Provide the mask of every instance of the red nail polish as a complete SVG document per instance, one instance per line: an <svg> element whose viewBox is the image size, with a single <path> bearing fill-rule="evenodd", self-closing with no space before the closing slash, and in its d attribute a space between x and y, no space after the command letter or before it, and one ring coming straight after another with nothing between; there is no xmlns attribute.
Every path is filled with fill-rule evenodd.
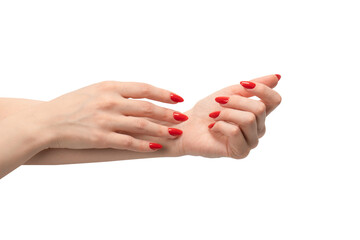
<svg viewBox="0 0 360 240"><path fill-rule="evenodd" d="M157 143L149 143L149 147L154 150L161 149L162 147L162 145Z"/></svg>
<svg viewBox="0 0 360 240"><path fill-rule="evenodd" d="M173 115L174 119L178 121L185 121L189 118L187 116L179 112L174 112Z"/></svg>
<svg viewBox="0 0 360 240"><path fill-rule="evenodd" d="M171 100L175 102L183 102L184 100L182 97L174 93L171 93L170 96Z"/></svg>
<svg viewBox="0 0 360 240"><path fill-rule="evenodd" d="M182 130L174 128L169 128L168 130L170 135L174 136L178 136L182 134L183 133Z"/></svg>
<svg viewBox="0 0 360 240"><path fill-rule="evenodd" d="M217 97L216 96L215 101L221 104L225 104L229 101L229 97Z"/></svg>
<svg viewBox="0 0 360 240"><path fill-rule="evenodd" d="M217 118L219 116L220 112L221 111L216 111L211 113L210 112L209 117L213 118Z"/></svg>
<svg viewBox="0 0 360 240"><path fill-rule="evenodd" d="M275 74L279 81L281 79L281 75L279 74Z"/></svg>
<svg viewBox="0 0 360 240"><path fill-rule="evenodd" d="M212 129L211 128L215 125L215 122L210 124L209 123L208 128Z"/></svg>
<svg viewBox="0 0 360 240"><path fill-rule="evenodd" d="M248 81L241 81L240 84L245 88L249 89L253 89L256 85L255 83Z"/></svg>

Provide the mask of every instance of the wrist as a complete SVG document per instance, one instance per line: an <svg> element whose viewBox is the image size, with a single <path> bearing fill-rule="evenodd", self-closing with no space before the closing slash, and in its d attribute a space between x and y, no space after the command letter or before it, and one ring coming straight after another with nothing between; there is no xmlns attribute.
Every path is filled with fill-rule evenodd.
<svg viewBox="0 0 360 240"><path fill-rule="evenodd" d="M52 143L56 141L56 134L51 130L50 125L46 122L44 118L40 116L38 111L33 109L29 110L26 110L20 113L15 114L8 117L4 119L7 124L15 128L18 133L23 137L23 141L26 142L27 146L32 149L35 149L39 151L49 148Z"/></svg>
<svg viewBox="0 0 360 240"><path fill-rule="evenodd" d="M193 115L193 110L191 109L183 113L188 116L190 118L186 121L182 122L178 124L170 125L169 127L177 128L182 130L183 134L177 138L173 140L170 140L166 141L167 147L168 148L170 149L170 153L171 157L175 157L187 155L191 155L192 154L188 153L186 148L184 145L185 139L189 136L185 136L188 134L187 129L188 131L187 126L192 120L191 116Z"/></svg>
<svg viewBox="0 0 360 240"><path fill-rule="evenodd" d="M181 156L188 155L183 145L183 138L185 134L186 136L186 130L185 130L187 122L192 120L191 119L187 120L187 121L176 124L158 120L149 118L150 121L166 126L170 128L176 128L182 130L183 130L183 134L178 137L175 139L169 139L151 136L142 135L142 134L135 135L135 137L152 142L158 143L162 145L164 147L158 151L153 153L154 157L177 157ZM192 113L192 109L189 110L183 113L186 115L190 117Z"/></svg>

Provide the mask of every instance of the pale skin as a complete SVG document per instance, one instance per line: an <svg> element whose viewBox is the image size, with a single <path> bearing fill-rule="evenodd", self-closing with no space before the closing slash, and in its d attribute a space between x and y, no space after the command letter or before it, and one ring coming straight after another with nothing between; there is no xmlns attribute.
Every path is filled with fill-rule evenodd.
<svg viewBox="0 0 360 240"><path fill-rule="evenodd" d="M265 134L265 117L281 103L281 97L273 88L278 84L278 78L275 74L262 77L250 81L257 85L252 89L248 89L239 84L227 87L210 95L196 103L193 108L184 113L189 119L185 121L179 121L174 119L173 115L175 111L167 108L163 108L145 101L133 98L146 98L173 104L176 103L169 97L172 92L146 84L109 81L92 85L64 95L49 102L21 99L0 99L0 135L8 137L0 139L0 148L2 153L0 157L0 177L4 176L22 164L64 164L161 157L174 157L186 155L191 155L209 157L228 157L239 159L246 157L252 149L256 147L260 138ZM175 136L169 134L168 128L182 129L183 134ZM160 143L164 148L158 150L149 148L149 143ZM216 102L215 97L228 97L228 102L223 104ZM220 111L219 115L215 118L208 117L210 112ZM249 96L257 96L260 100L250 99ZM212 129L208 127L210 123L214 123Z"/></svg>

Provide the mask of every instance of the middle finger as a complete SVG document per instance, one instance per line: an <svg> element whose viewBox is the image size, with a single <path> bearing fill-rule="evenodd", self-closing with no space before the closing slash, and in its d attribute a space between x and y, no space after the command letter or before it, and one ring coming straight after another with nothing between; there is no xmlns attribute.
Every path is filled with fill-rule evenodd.
<svg viewBox="0 0 360 240"><path fill-rule="evenodd" d="M140 100L122 99L119 107L118 111L127 116L146 117L172 123L179 123L187 120L189 118L185 114L166 108L158 106L150 102Z"/></svg>
<svg viewBox="0 0 360 240"><path fill-rule="evenodd" d="M263 102L256 100L236 95L233 95L228 97L224 96L217 97L216 96L215 101L219 103L222 107L235 109L244 111L251 112L256 116L257 127L258 133L259 135L263 135L263 133L265 130L266 108L265 104Z"/></svg>

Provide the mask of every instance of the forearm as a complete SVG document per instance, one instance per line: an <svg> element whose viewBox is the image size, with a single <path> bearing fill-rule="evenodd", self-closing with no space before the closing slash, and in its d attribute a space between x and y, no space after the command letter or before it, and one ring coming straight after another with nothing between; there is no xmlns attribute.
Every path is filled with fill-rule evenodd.
<svg viewBox="0 0 360 240"><path fill-rule="evenodd" d="M31 122L26 121L26 114L17 115L17 114L1 119L0 124L0 179L27 161L36 154L40 152L44 149L46 149L47 143L51 141L50 135L46 134L42 134L42 129Z"/></svg>
<svg viewBox="0 0 360 240"><path fill-rule="evenodd" d="M67 164L81 163L100 162L120 160L141 159L147 158L170 157L176 157L181 155L179 152L175 151L176 140L171 140L166 143L158 140L163 146L163 148L155 152L145 152L147 153L129 151L125 150L109 149L84 149L80 150L74 149L48 149L41 152L37 154L30 159L24 164L28 165L44 165Z"/></svg>
<svg viewBox="0 0 360 240"><path fill-rule="evenodd" d="M36 105L43 102L44 101L26 99L16 98L0 98L0 120L4 119L6 117L14 114L26 109L30 109Z"/></svg>
<svg viewBox="0 0 360 240"><path fill-rule="evenodd" d="M107 149L84 149L80 150L76 149L47 149L31 156L21 164L32 165L62 164L97 162L120 160L145 158L166 157L173 157L182 155L178 150L178 139L171 140L167 139L147 136L145 139L162 144L163 148L155 152L148 153L134 152L125 150ZM0 98L0 119L19 112L25 109L31 108L37 104L42 103L42 101L25 99L5 98ZM15 148L13 152L18 151Z"/></svg>

